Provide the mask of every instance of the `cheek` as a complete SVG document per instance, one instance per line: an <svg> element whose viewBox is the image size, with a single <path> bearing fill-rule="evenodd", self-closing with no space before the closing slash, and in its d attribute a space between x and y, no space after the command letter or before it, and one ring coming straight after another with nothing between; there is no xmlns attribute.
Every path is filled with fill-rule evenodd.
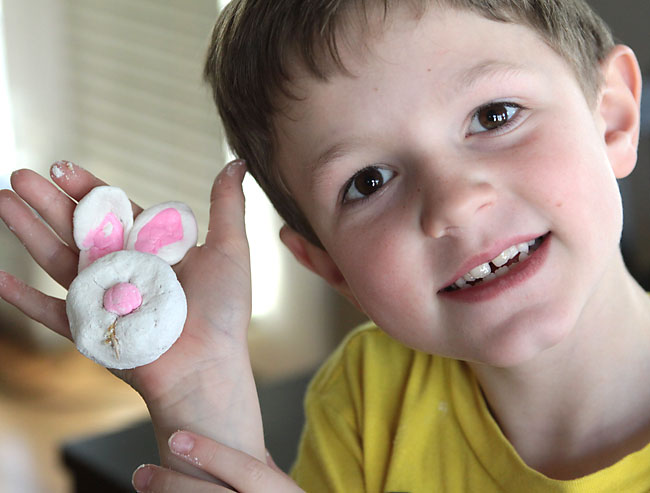
<svg viewBox="0 0 650 493"><path fill-rule="evenodd" d="M399 259L402 255L401 247L392 238L387 237L369 241L356 237L354 243L347 251L339 265L346 279L355 293L362 293L365 298L376 298L395 290L401 279L408 276L408 266L400 265Z"/></svg>
<svg viewBox="0 0 650 493"><path fill-rule="evenodd" d="M605 239L609 242L614 236L617 243L622 226L622 207L618 185L604 150L595 132L576 132L572 134L564 129L556 129L547 132L536 144L533 158L528 161L527 167L528 171L527 181L554 228L565 228L565 233L570 233L584 242L599 242Z"/></svg>
<svg viewBox="0 0 650 493"><path fill-rule="evenodd" d="M430 261L429 257L418 253L418 245L413 237L407 230L396 225L391 234L377 234L359 235L348 245L343 255L338 255L338 264L358 302L366 314L382 327L390 327L394 326L407 327L415 323L414 317L431 301L433 288Z"/></svg>

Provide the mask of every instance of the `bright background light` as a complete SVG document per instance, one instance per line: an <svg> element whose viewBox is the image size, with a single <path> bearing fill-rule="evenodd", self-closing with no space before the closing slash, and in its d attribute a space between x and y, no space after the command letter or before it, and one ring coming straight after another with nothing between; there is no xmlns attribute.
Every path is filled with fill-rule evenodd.
<svg viewBox="0 0 650 493"><path fill-rule="evenodd" d="M15 138L12 120L12 114L9 95L6 58L3 7L3 3L0 1L0 188L9 188L9 175L15 168L16 157L15 142Z"/></svg>
<svg viewBox="0 0 650 493"><path fill-rule="evenodd" d="M250 246L251 260L252 292L252 317L262 317L271 313L276 309L281 288L282 273L281 268L281 260L277 238L280 227L280 221L266 196L250 174L244 180L243 187L246 198L246 230Z"/></svg>
<svg viewBox="0 0 650 493"><path fill-rule="evenodd" d="M245 223L250 252L252 287L252 318L268 317L277 309L282 285L282 260L280 252L280 243L278 238L281 222L270 201L254 179L250 174L246 174L243 184L243 190L246 198L245 211ZM224 141L225 157L226 164L236 158Z"/></svg>

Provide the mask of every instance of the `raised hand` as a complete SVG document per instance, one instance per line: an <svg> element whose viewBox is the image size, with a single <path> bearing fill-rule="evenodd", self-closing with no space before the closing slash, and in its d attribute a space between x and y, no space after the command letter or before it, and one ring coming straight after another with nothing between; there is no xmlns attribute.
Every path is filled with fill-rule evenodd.
<svg viewBox="0 0 650 493"><path fill-rule="evenodd" d="M133 485L138 492L174 493L178 492L207 493L225 492L234 490L241 493L305 493L290 478L275 466L270 456L263 462L240 451L236 450L197 434L179 430L169 438L169 449L178 457L187 462L192 464L231 487L219 486L178 472L152 465L143 465L134 472Z"/></svg>
<svg viewBox="0 0 650 493"><path fill-rule="evenodd" d="M195 431L263 460L265 456L261 418L246 342L251 306L249 255L243 220L244 200L241 185L245 172L244 163L237 161L226 166L216 179L212 189L209 231L202 246L192 248L174 268L187 296L188 314L183 333L170 350L149 365L115 372L142 395L148 405L156 430L163 462L188 472L190 468L166 453L166 437L179 427ZM105 184L83 169L68 163L53 165L51 178L58 187L32 171L22 170L11 175L14 191L0 190L0 216L19 239L33 258L55 281L67 288L77 273L78 251L72 239L72 215L77 201L93 188ZM59 334L71 338L63 301L45 295L5 272L0 272L0 297ZM143 210L133 203L134 215ZM30 206L41 216L42 220L32 213Z"/></svg>

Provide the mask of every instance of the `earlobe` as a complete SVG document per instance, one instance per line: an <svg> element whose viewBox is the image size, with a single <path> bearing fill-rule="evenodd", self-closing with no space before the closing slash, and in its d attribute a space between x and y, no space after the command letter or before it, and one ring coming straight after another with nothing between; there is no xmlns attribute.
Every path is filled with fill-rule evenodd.
<svg viewBox="0 0 650 493"><path fill-rule="evenodd" d="M322 248L313 244L302 235L286 225L281 228L280 234L280 238L283 243L291 252L298 261L302 265L323 279L331 286L347 298L358 307L359 306L350 289L344 277L333 260L326 251Z"/></svg>
<svg viewBox="0 0 650 493"><path fill-rule="evenodd" d="M608 156L616 177L621 178L626 176L633 170L636 163L640 126L640 105L642 78L638 62L632 50L626 46L618 45L612 51L602 65L603 74L605 79L599 102L599 112L605 124L604 135Z"/></svg>

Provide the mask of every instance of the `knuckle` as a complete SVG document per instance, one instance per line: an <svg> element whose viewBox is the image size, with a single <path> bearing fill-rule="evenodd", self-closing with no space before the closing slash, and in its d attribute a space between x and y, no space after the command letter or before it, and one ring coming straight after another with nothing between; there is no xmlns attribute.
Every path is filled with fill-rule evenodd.
<svg viewBox="0 0 650 493"><path fill-rule="evenodd" d="M242 238L233 236L225 236L221 237L217 236L214 242L214 248L218 250L220 254L232 260L242 258L242 256L247 259L248 247L248 243L245 237Z"/></svg>
<svg viewBox="0 0 650 493"><path fill-rule="evenodd" d="M66 255L67 246L61 243L54 243L51 248L46 251L46 257L47 263L53 266L60 265L61 258Z"/></svg>
<svg viewBox="0 0 650 493"><path fill-rule="evenodd" d="M200 454L200 457L197 457L197 459L211 469L216 469L216 464L217 466L219 460L217 450L212 447L203 447Z"/></svg>
<svg viewBox="0 0 650 493"><path fill-rule="evenodd" d="M246 473L248 480L253 484L258 484L262 482L265 477L266 469L266 465L259 461L253 458L249 458L244 464L244 469Z"/></svg>
<svg viewBox="0 0 650 493"><path fill-rule="evenodd" d="M167 470L162 468L155 468L152 473L151 477L148 484L147 491L159 493L164 493L168 492L170 493L175 492L174 486L171 473Z"/></svg>
<svg viewBox="0 0 650 493"><path fill-rule="evenodd" d="M77 274L77 264L76 257L72 252L68 246L62 243L55 243L50 249L45 252L45 257L41 263L42 267L58 282L67 288Z"/></svg>

